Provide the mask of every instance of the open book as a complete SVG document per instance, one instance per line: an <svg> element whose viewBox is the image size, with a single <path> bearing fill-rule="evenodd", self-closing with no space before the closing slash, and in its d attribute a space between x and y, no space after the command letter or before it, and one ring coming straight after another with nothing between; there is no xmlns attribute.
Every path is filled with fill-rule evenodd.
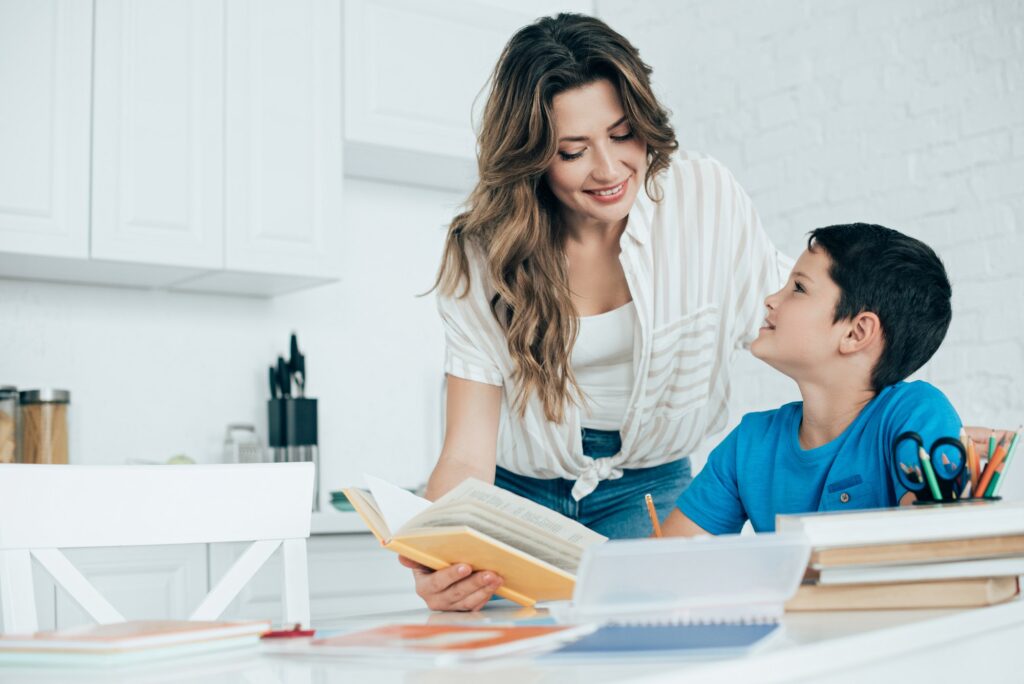
<svg viewBox="0 0 1024 684"><path fill-rule="evenodd" d="M581 524L527 499L474 479L467 479L433 503L377 478L365 476L371 492L351 487L343 490L357 512L384 547L433 569L440 569L456 563L465 563L477 570L492 570L504 579L496 594L528 607L539 601L564 600L571 597L575 582L575 573L585 548L607 539Z"/></svg>

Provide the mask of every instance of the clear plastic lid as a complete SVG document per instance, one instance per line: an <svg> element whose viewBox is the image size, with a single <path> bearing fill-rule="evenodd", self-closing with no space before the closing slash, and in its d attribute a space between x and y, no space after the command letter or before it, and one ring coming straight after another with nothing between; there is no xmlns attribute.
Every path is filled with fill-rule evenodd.
<svg viewBox="0 0 1024 684"><path fill-rule="evenodd" d="M802 535L758 534L711 537L612 541L587 548L580 565L571 610L578 617L614 617L618 615L665 616L670 619L691 616L704 619L756 619L781 614L784 602L796 592L805 573L810 555L810 545Z"/></svg>

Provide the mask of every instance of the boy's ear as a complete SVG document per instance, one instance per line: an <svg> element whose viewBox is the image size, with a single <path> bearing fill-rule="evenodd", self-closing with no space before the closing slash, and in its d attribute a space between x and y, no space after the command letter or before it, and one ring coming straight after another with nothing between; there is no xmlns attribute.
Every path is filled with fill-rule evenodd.
<svg viewBox="0 0 1024 684"><path fill-rule="evenodd" d="M868 348L882 340L882 330L880 320L874 312L861 312L850 320L848 329L840 341L840 346L839 350L841 354L849 354L858 352Z"/></svg>

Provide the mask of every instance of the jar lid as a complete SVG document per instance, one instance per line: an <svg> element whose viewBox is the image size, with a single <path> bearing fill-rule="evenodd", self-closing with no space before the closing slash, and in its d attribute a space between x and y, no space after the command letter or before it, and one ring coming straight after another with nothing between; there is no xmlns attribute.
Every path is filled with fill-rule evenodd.
<svg viewBox="0 0 1024 684"><path fill-rule="evenodd" d="M17 397L19 393L16 386L4 385L0 385L0 397L4 398Z"/></svg>
<svg viewBox="0 0 1024 684"><path fill-rule="evenodd" d="M19 395L20 403L24 404L47 403L70 403L70 393L68 390L56 389L40 389L38 390L29 390L21 391Z"/></svg>

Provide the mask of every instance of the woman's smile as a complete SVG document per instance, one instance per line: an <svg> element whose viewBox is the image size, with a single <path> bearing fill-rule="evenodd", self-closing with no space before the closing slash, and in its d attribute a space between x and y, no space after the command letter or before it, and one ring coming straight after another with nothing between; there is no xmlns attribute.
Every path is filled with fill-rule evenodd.
<svg viewBox="0 0 1024 684"><path fill-rule="evenodd" d="M615 185L597 189L586 189L582 191L591 196L594 200L603 204L612 204L617 202L625 196L629 181L629 176L626 179Z"/></svg>

